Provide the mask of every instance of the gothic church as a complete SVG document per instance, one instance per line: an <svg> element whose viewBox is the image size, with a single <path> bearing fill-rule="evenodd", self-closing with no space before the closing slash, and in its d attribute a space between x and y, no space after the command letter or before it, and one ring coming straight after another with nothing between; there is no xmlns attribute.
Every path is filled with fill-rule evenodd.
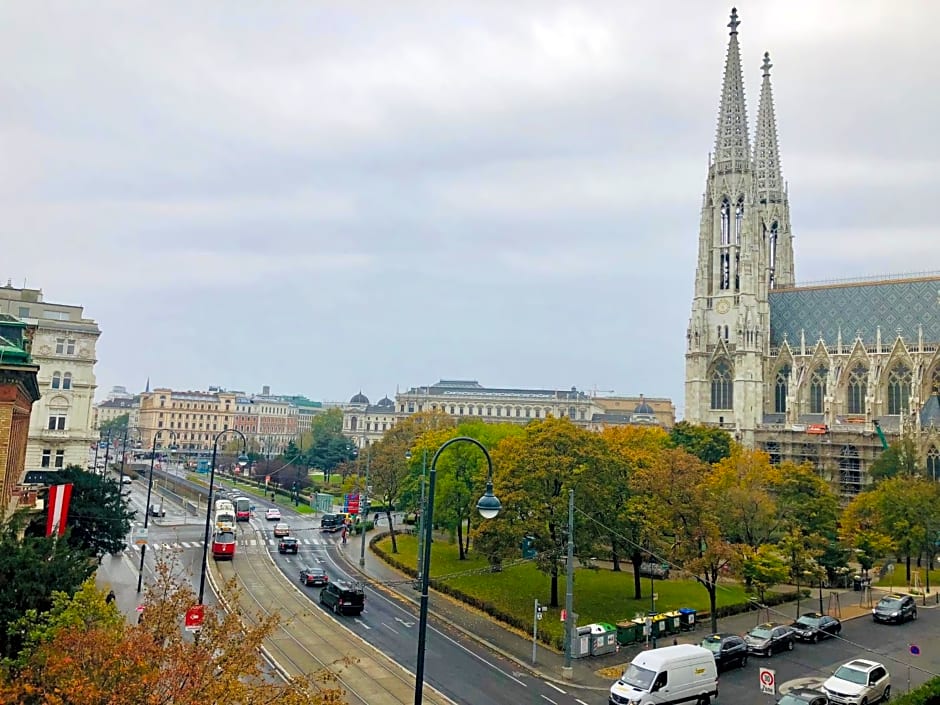
<svg viewBox="0 0 940 705"><path fill-rule="evenodd" d="M914 435L927 475L940 479L940 273L906 277L889 276L817 285L797 286L787 190L781 172L772 90L770 57L765 52L754 145L750 140L738 39L739 15L732 9L714 153L710 157L702 207L692 310L687 332L685 417L691 422L722 426L747 446L766 449L774 460L810 461L823 476L838 484L844 495L856 494L868 482L867 469L884 448L875 427L879 426L889 439L905 432Z"/></svg>

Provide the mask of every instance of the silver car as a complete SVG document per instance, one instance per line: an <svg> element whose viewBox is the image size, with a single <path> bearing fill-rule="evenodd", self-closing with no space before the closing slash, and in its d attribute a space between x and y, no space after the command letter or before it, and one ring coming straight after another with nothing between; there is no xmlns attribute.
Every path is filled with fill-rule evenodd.
<svg viewBox="0 0 940 705"><path fill-rule="evenodd" d="M840 705L866 705L889 700L891 691L890 676L885 666L877 662L864 659L856 659L842 665L822 684L831 704Z"/></svg>

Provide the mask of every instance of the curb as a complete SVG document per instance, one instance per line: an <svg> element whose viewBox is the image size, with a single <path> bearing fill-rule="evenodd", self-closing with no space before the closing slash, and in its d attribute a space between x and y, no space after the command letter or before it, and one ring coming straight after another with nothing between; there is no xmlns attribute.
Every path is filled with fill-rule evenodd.
<svg viewBox="0 0 940 705"><path fill-rule="evenodd" d="M522 660L481 636L456 623L436 610L431 609L429 604L428 613L436 619L492 651L512 662L531 674L547 682L568 687L598 692L609 692L609 687L592 686L561 679L547 674ZM359 567L358 561L352 561L343 553L344 561L353 569L365 577L371 583L378 582ZM395 595L415 605L420 605L410 594L392 588ZM375 553L370 551L372 557L376 560L382 560ZM393 567L383 562L391 570L398 570Z"/></svg>

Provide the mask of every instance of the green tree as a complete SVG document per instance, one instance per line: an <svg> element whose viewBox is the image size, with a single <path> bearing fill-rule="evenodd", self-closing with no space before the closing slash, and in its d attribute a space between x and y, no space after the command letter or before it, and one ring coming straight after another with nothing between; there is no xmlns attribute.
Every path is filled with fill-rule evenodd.
<svg viewBox="0 0 940 705"><path fill-rule="evenodd" d="M791 527L781 538L778 544L778 548L785 558L789 571L790 577L797 589L796 618L800 615L801 585L810 585L818 575L818 564L817 559L822 553L822 547L818 535L806 535L800 527Z"/></svg>
<svg viewBox="0 0 940 705"><path fill-rule="evenodd" d="M506 437L492 453L495 470L495 491L504 506L497 519L481 523L490 537L494 531L502 530L507 540L501 542L502 546L515 546L515 552L524 536L532 536L537 553L536 566L550 577L550 606L558 607L558 575L565 560L568 531L568 491L577 489L583 478L599 471L606 456L605 444L598 435L576 427L570 420L550 418L528 424L519 435ZM577 552L590 546L594 531L586 531L579 513L574 533ZM581 505L590 507L592 501L586 485L582 485ZM492 550L493 542L484 541L487 550Z"/></svg>
<svg viewBox="0 0 940 705"><path fill-rule="evenodd" d="M27 519L26 514L18 513L5 521L0 528L0 656L15 657L23 645L24 635L22 630L9 630L10 626L29 612L44 613L53 606L53 590L59 590L71 595L94 571L94 563L89 552L77 549L66 540L55 537L22 535Z"/></svg>
<svg viewBox="0 0 940 705"><path fill-rule="evenodd" d="M776 500L772 492L776 472L765 452L734 447L730 456L717 461L705 480L713 496L724 498L723 518L722 522L727 541L754 549L770 540L780 524Z"/></svg>
<svg viewBox="0 0 940 705"><path fill-rule="evenodd" d="M709 464L713 464L731 455L732 440L730 435L724 430L700 425L694 425L684 420L676 423L670 433L671 442L674 447L684 449L704 462Z"/></svg>
<svg viewBox="0 0 940 705"><path fill-rule="evenodd" d="M742 573L746 581L753 586L757 591L760 604L765 604L767 589L786 581L790 573L787 561L775 545L765 544L753 549L748 548L742 566Z"/></svg>
<svg viewBox="0 0 940 705"><path fill-rule="evenodd" d="M118 553L126 548L125 538L129 532L136 512L129 510L122 494L122 488L111 478L88 472L76 465L70 465L60 472L60 482L73 484L66 525L69 530L67 540L70 545L79 550L87 551L100 559L106 553ZM43 535L45 531L45 516L35 515L27 531L32 535Z"/></svg>
<svg viewBox="0 0 940 705"><path fill-rule="evenodd" d="M112 437L117 437L119 431L123 432L128 427L130 415L128 412L117 416L115 418L100 424L98 429L100 434L107 434L110 430Z"/></svg>
<svg viewBox="0 0 940 705"><path fill-rule="evenodd" d="M876 483L882 480L897 477L911 477L924 474L924 469L919 465L917 445L913 435L905 432L901 437L891 443L888 448L879 455L872 464L870 472L872 480Z"/></svg>

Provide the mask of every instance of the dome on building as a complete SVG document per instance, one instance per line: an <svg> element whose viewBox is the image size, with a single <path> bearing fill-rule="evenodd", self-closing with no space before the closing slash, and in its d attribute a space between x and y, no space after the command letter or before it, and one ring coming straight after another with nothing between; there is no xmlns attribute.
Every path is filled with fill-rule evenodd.
<svg viewBox="0 0 940 705"><path fill-rule="evenodd" d="M636 406L634 410L634 414L643 414L654 415L655 413L654 409L641 397L640 403Z"/></svg>
<svg viewBox="0 0 940 705"><path fill-rule="evenodd" d="M385 408L394 409L394 401L386 396L381 399L381 400L377 402L376 406L380 408Z"/></svg>
<svg viewBox="0 0 940 705"><path fill-rule="evenodd" d="M349 404L364 404L368 405L370 403L368 398L361 391L353 396L350 400Z"/></svg>

